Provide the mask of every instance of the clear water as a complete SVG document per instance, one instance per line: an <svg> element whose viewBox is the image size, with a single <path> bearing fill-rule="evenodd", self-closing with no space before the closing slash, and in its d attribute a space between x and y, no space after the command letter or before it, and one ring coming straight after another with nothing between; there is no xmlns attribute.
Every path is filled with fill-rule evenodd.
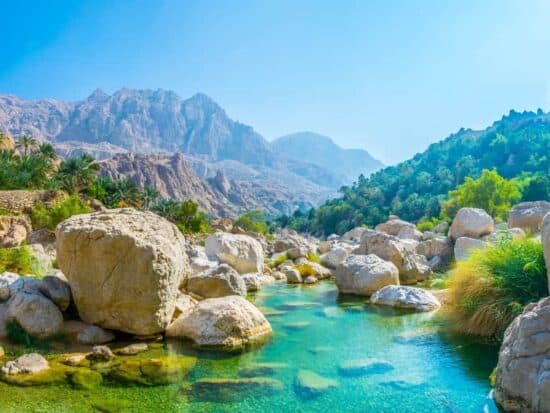
<svg viewBox="0 0 550 413"><path fill-rule="evenodd" d="M489 396L490 388L488 377L496 362L497 348L442 334L434 317L428 314L401 313L368 305L363 300L350 297L339 297L333 284L328 282L312 286L290 286L279 284L268 286L251 298L268 316L274 330L272 340L262 347L244 354L199 353L199 361L184 383L155 387L126 386L107 383L92 391L76 390L68 385L22 388L0 383L0 412L95 412L282 412L497 412ZM239 393L235 400L219 399L194 392L191 383L200 378L238 378L243 369L265 362L282 363L268 376L281 382L283 388L266 394L256 391ZM383 359L392 364L394 369L350 377L342 375L338 370L339 363L368 357ZM337 382L337 386L312 397L296 386L296 375L302 368ZM179 342L168 342L164 351L193 353L189 345Z"/></svg>

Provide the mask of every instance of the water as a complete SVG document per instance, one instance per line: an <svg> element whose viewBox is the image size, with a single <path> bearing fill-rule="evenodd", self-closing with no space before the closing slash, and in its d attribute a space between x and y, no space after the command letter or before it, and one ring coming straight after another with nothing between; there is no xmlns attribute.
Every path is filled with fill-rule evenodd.
<svg viewBox="0 0 550 413"><path fill-rule="evenodd" d="M413 412L417 413L496 412L494 404L488 397L490 390L488 377L496 362L497 349L440 333L437 319L428 314L402 313L370 306L361 299L349 297L339 297L333 284L328 282L312 286L279 284L268 286L250 299L266 313L275 332L270 342L262 347L244 354L200 353L198 363L183 383L154 387L130 386L107 382L95 390L75 390L68 384L21 388L0 383L0 411L5 412L119 412L320 412ZM269 379L266 384L255 387L238 386L224 392L201 391L191 384L202 378L235 378L259 374ZM392 366L358 375L350 375L339 370L340 363L371 357L385 360ZM316 395L306 392L296 384L297 373L305 369L332 381L333 387ZM163 348L151 352L195 353L186 343L170 342Z"/></svg>

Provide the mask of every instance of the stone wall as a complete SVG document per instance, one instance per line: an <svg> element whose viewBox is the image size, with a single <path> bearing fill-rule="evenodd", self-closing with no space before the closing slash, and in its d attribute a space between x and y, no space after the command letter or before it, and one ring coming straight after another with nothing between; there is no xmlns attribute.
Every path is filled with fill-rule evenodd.
<svg viewBox="0 0 550 413"><path fill-rule="evenodd" d="M39 190L30 191L28 190L8 190L6 191L0 191L0 208L7 210L13 213L29 212L36 203L41 202L48 206L66 197L65 193L61 191Z"/></svg>

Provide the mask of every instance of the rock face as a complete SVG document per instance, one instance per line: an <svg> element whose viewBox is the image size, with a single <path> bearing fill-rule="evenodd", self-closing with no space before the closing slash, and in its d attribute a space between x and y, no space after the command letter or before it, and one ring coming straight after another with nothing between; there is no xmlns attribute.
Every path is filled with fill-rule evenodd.
<svg viewBox="0 0 550 413"><path fill-rule="evenodd" d="M385 260L392 262L398 269L401 283L406 284L412 284L425 279L432 273L425 257L413 252L416 247L416 243L410 247L398 238L380 231L368 231L363 234L360 248L360 252L364 254L373 254Z"/></svg>
<svg viewBox="0 0 550 413"><path fill-rule="evenodd" d="M491 216L481 209L475 208L461 208L457 213L453 221L449 230L449 236L454 240L463 237L478 238L491 233L495 230L494 222Z"/></svg>
<svg viewBox="0 0 550 413"><path fill-rule="evenodd" d="M546 265L548 277L549 287L550 285L550 212L544 218L541 227L541 239L543 246Z"/></svg>
<svg viewBox="0 0 550 413"><path fill-rule="evenodd" d="M397 267L390 262L384 260L375 255L371 254L369 255L350 255L335 271L335 280L340 292L352 294L369 296L384 286L393 284L399 286L399 275Z"/></svg>
<svg viewBox="0 0 550 413"><path fill-rule="evenodd" d="M508 226L511 228L520 228L524 230L527 230L533 233L537 233L541 227L542 221L545 215L550 212L550 202L544 201L537 201L533 202L524 202L514 206L509 214L508 221Z"/></svg>
<svg viewBox="0 0 550 413"><path fill-rule="evenodd" d="M440 304L436 297L428 291L423 289L414 287L389 285L376 292L371 298L371 302L374 304L391 306L400 308L413 309L417 311L430 311L439 308Z"/></svg>
<svg viewBox="0 0 550 413"><path fill-rule="evenodd" d="M515 319L505 332L504 339L500 351L498 363L496 370L495 395L496 402L507 412L535 413L550 412L550 298L547 297L538 302L527 305L522 314Z"/></svg>
<svg viewBox="0 0 550 413"><path fill-rule="evenodd" d="M221 264L220 266L189 277L186 286L187 291L205 298L211 298L235 295L245 296L247 291L245 283L241 277L233 268L226 264Z"/></svg>
<svg viewBox="0 0 550 413"><path fill-rule="evenodd" d="M240 296L230 296L226 297L206 299L198 303L190 312L180 315L169 327L166 331L168 337L187 337L200 347L220 347L226 349L240 349L248 346L266 341L272 334L271 326L262 313L252 304Z"/></svg>
<svg viewBox="0 0 550 413"><path fill-rule="evenodd" d="M0 248L9 248L18 246L25 240L32 229L30 224L24 216L0 216Z"/></svg>
<svg viewBox="0 0 550 413"><path fill-rule="evenodd" d="M231 234L219 232L208 237L205 243L206 253L210 259L216 260L229 265L242 274L253 272L263 272L264 255L262 247L260 243L250 236L238 234Z"/></svg>
<svg viewBox="0 0 550 413"><path fill-rule="evenodd" d="M189 272L184 238L177 228L166 220L154 214L130 209L119 209L74 216L60 224L57 229L57 253L59 266L68 279L79 314L83 321L106 328L141 335L155 334L163 331L171 320L174 311L178 288Z"/></svg>
<svg viewBox="0 0 550 413"><path fill-rule="evenodd" d="M456 240L454 248L454 252L455 258L458 261L466 260L472 250L479 249L486 247L488 243L484 241L467 237L461 237Z"/></svg>

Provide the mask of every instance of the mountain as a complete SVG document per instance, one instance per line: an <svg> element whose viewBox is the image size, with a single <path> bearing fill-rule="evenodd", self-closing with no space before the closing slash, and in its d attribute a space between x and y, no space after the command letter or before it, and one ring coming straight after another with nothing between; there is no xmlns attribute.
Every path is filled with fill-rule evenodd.
<svg viewBox="0 0 550 413"><path fill-rule="evenodd" d="M408 221L416 221L424 217L438 216L440 211L440 201L446 198L449 190L464 182L465 177L479 177L483 169L495 169L506 178L516 178L537 177L529 191L524 190L524 197L528 192L535 198L547 197L550 192L550 114L539 110L535 112L512 112L484 130L463 129L441 141L430 145L427 150L400 164L382 169L367 178L360 178L352 186L344 188L340 197L328 201L313 213L295 220L292 225L304 231L329 233L345 231L355 226L365 224L371 226L386 220L389 214L395 214Z"/></svg>
<svg viewBox="0 0 550 413"><path fill-rule="evenodd" d="M292 160L301 161L307 160L307 162L318 166L325 167L329 166L331 171L341 177L342 181L347 182L351 182L361 174L367 176L384 166L381 162L371 156L367 151L359 149L344 149L334 143L331 138L312 132L299 132L278 138L271 142L271 146L272 150Z"/></svg>
<svg viewBox="0 0 550 413"><path fill-rule="evenodd" d="M258 205L270 211L275 208L266 202L274 202L276 212L290 212L297 208L308 208L316 205L333 195L339 187L350 182L333 163L312 162L282 155L272 148L271 144L251 127L232 120L218 104L204 94L197 94L188 99L182 99L174 92L163 90L144 90L122 89L110 95L97 88L87 99L75 102L66 102L49 99L33 101L9 95L0 95L0 131L16 136L28 133L38 140L51 142L61 156L73 156L86 152L101 160L116 158L109 173L117 169L138 180L141 171L129 169L132 164L136 168L145 167L145 163L151 164L147 170L151 180L157 180L154 176L168 176L164 170L160 173L159 154L171 155L179 152L200 178L206 180L215 178L219 171L233 183L233 193L239 188L250 191L239 195L250 200L251 205ZM116 156L130 153L141 154L140 162L121 162L126 158ZM160 192L172 196L185 194L170 185ZM171 175L173 183L185 178L186 174L180 170ZM170 167L177 167L174 163L162 161ZM267 191L275 191L269 196Z"/></svg>

